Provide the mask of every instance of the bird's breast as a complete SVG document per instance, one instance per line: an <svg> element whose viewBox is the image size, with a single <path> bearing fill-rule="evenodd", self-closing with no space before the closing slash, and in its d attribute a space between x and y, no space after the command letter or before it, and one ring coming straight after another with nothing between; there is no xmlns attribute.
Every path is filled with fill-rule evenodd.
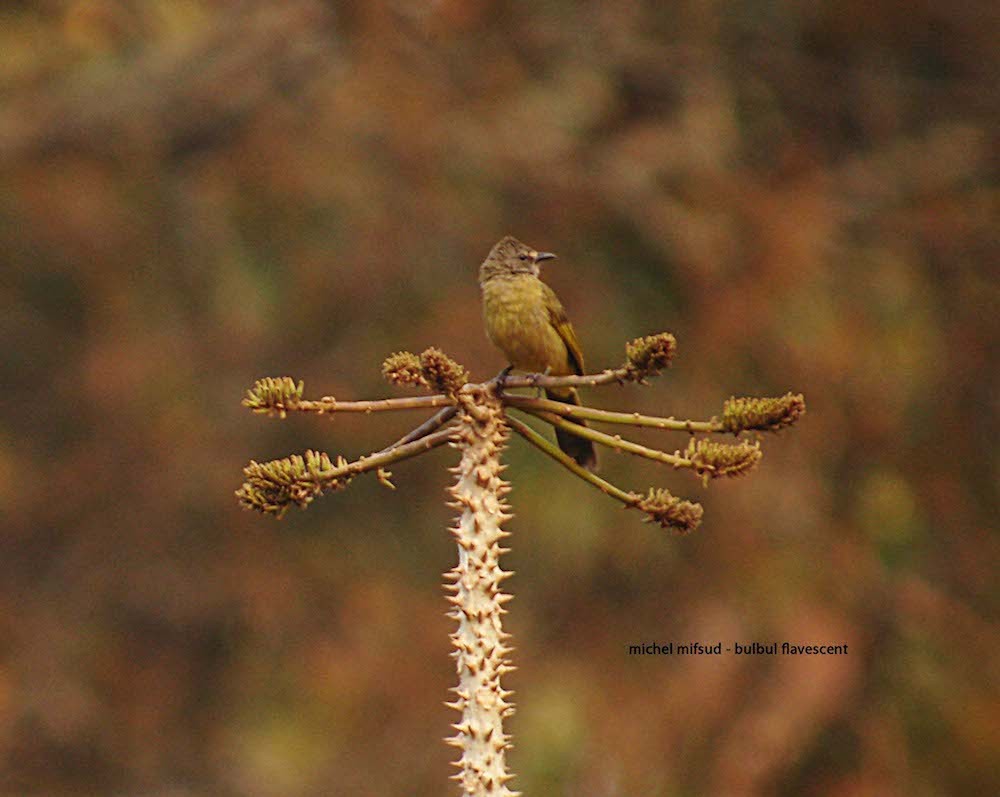
<svg viewBox="0 0 1000 797"><path fill-rule="evenodd" d="M532 372L543 372L548 369L553 374L570 374L569 360L565 344L551 323L548 308L545 303L542 282L532 275L516 275L511 277L493 278L482 285L484 316L487 333L492 342L505 353L511 365L520 370Z"/></svg>

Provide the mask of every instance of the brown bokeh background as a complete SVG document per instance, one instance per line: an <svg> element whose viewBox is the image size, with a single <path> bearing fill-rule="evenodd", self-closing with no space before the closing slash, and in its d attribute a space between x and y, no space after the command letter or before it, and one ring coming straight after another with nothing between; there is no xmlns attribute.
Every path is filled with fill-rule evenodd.
<svg viewBox="0 0 1000 797"><path fill-rule="evenodd" d="M439 346L485 379L505 364L483 335L475 270L493 242L506 232L561 255L545 272L567 306L593 369L619 364L626 339L668 329L680 340L675 367L651 386L590 391L591 404L697 418L715 414L729 395L805 392L810 411L796 428L765 440L765 461L749 479L703 487L689 475L606 454L603 473L629 489L661 485L706 505L704 526L688 539L665 536L514 439L508 452L515 510L509 626L517 644L511 764L526 795L967 795L1000 793L996 511L997 5L986 0L953 3L398 2L47 1L6 3L0 13L0 344L0 794L236 797L449 794L448 691L454 680L440 575L455 559L444 500L455 452L440 450L395 469L395 493L367 478L279 522L240 510L233 496L244 463L314 447L355 457L393 440L420 416L265 419L247 414L238 401L257 376L302 377L309 394L354 398L400 393L380 382L379 363L391 351ZM774 642L850 644L848 657L629 657L626 646L643 642ZM686 441L637 435L672 449Z"/></svg>

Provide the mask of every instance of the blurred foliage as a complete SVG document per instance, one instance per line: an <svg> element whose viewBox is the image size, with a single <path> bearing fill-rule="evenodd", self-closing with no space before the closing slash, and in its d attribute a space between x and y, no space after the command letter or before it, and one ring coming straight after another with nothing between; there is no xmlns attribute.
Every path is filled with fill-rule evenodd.
<svg viewBox="0 0 1000 797"><path fill-rule="evenodd" d="M443 500L453 451L397 469L392 495L368 479L279 523L239 510L232 494L244 463L314 446L353 457L391 442L417 417L266 420L238 404L256 377L290 374L339 399L386 394L378 366L391 351L438 346L485 379L505 364L483 335L475 270L493 242L507 232L561 256L548 270L595 368L618 363L624 340L666 328L678 334L677 364L651 387L604 394L610 405L694 418L715 413L728 396L806 393L809 416L772 443L753 478L703 487L688 476L606 456L605 468L619 484L659 481L706 503L706 523L682 540L640 523L513 440L509 453L514 507L510 627L517 646L516 784L530 795L997 794L998 678L996 490L997 305L997 7L985 0L936 3L412 2L45 0L0 8L0 384L0 793L15 795L439 795L448 772L446 689L454 683L439 576L454 560ZM627 644L648 641L784 641L850 643L848 658L628 657Z"/></svg>

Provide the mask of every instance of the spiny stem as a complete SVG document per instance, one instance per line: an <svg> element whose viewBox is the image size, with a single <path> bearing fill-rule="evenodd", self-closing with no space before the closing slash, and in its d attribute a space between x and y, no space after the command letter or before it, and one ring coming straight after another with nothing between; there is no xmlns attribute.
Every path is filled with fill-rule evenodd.
<svg viewBox="0 0 1000 797"><path fill-rule="evenodd" d="M553 425L579 437L639 456L671 465L675 468L689 468L701 472L706 471L710 472L715 469L709 465L701 465L677 453L671 454L644 446L624 439L617 435L613 436L572 422L551 413L530 408L525 408L527 412Z"/></svg>
<svg viewBox="0 0 1000 797"><path fill-rule="evenodd" d="M543 398L504 394L503 399L506 404L530 412L534 410L545 411L567 417L617 424L629 425L692 433L723 433L728 431L718 421L694 421L643 415L638 413L618 412L565 403Z"/></svg>
<svg viewBox="0 0 1000 797"><path fill-rule="evenodd" d="M561 464L573 473L605 493L628 505L634 505L636 496L624 491L583 467L529 426L516 418L507 414L506 419L509 426L541 451Z"/></svg>
<svg viewBox="0 0 1000 797"><path fill-rule="evenodd" d="M511 517L504 498L511 488L502 478L501 457L508 435L502 404L492 389L483 389L479 392L460 396L461 407L455 444L463 454L456 471L456 481L450 490L460 514L452 531L458 546L458 563L446 575L446 588L454 594L447 599L454 607L450 615L459 623L452 637L459 681L454 702L447 704L461 713L461 720L452 726L457 733L446 741L461 750L456 777L465 797L517 797L507 784L514 776L507 770L506 751L511 747L510 736L504 732L503 720L512 714L511 691L501 687L502 676L515 669L510 660L510 634L503 630L504 604L512 598L502 590L503 581L513 574L500 568L500 556L508 551L501 544L511 534L503 529L503 523Z"/></svg>

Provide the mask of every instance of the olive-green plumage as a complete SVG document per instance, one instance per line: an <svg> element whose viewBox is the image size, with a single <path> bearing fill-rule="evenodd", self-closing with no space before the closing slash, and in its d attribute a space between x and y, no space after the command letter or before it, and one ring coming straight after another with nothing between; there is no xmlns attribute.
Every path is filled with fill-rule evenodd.
<svg viewBox="0 0 1000 797"><path fill-rule="evenodd" d="M479 279L483 297L484 318L488 337L507 357L512 367L522 371L544 373L558 376L584 373L583 356L575 333L557 296L539 277L539 262L556 256L535 250L507 235L495 245L480 268ZM558 446L589 470L596 466L596 453L591 442L556 428ZM548 388L545 394L551 399L573 404L580 404L576 388Z"/></svg>

